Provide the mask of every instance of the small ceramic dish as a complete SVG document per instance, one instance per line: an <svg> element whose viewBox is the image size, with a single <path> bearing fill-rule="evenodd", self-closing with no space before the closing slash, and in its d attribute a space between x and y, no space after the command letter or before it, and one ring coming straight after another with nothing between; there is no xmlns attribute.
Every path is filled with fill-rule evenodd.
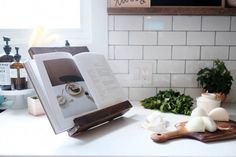
<svg viewBox="0 0 236 157"><path fill-rule="evenodd" d="M207 98L212 99L216 99L216 97L217 99L216 94L212 93L202 93L201 96Z"/></svg>
<svg viewBox="0 0 236 157"><path fill-rule="evenodd" d="M203 109L208 113L213 109L219 107L220 107L221 103L222 102L218 99L217 98L215 94L211 93L207 93L203 94L199 97L196 98L197 102L197 106L202 108Z"/></svg>
<svg viewBox="0 0 236 157"><path fill-rule="evenodd" d="M81 93L82 89L82 87L77 83L68 83L65 87L66 92L69 94L73 96L75 96Z"/></svg>

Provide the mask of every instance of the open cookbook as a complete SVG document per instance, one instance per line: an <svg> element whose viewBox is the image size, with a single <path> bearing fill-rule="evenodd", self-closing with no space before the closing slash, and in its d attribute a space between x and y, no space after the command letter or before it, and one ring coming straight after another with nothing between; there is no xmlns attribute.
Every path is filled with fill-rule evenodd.
<svg viewBox="0 0 236 157"><path fill-rule="evenodd" d="M79 53L72 56L72 54L67 52L53 52L34 55L32 60L29 60L24 63L26 70L46 113L55 133L60 133L68 130L70 136L77 135L79 132L84 131L99 124L109 121L123 114L132 107L124 94L122 89L112 72L106 60L103 55L91 52Z"/></svg>

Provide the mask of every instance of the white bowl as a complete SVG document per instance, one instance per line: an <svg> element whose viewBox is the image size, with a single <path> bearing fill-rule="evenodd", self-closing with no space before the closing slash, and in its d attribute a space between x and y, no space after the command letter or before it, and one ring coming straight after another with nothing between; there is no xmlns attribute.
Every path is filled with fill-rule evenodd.
<svg viewBox="0 0 236 157"><path fill-rule="evenodd" d="M207 98L212 99L216 99L216 94L212 93L202 93L201 96Z"/></svg>
<svg viewBox="0 0 236 157"><path fill-rule="evenodd" d="M209 113L212 109L219 107L220 107L221 101L216 99L213 99L201 96L201 97L196 98L197 102L197 106L205 110L207 112L205 113Z"/></svg>

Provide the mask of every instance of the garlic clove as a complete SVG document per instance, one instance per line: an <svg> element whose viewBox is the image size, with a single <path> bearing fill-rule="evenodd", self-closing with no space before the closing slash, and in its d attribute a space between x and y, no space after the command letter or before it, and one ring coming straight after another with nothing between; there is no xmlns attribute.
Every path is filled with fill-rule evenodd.
<svg viewBox="0 0 236 157"><path fill-rule="evenodd" d="M153 112L155 113L150 114L152 115L147 116L146 121L142 123L141 122L141 126L145 129L152 131L152 132L161 133L166 131L166 128L168 123L160 114Z"/></svg>
<svg viewBox="0 0 236 157"><path fill-rule="evenodd" d="M203 116L207 116L207 114L205 110L200 107L196 107L193 111L192 109L191 117L198 117Z"/></svg>
<svg viewBox="0 0 236 157"><path fill-rule="evenodd" d="M205 130L205 125L202 117L192 117L186 124L185 126L188 131L191 132L204 132Z"/></svg>
<svg viewBox="0 0 236 157"><path fill-rule="evenodd" d="M216 125L215 121L209 117L202 117L203 120L205 125L205 129L210 132L212 132L216 131L217 128Z"/></svg>
<svg viewBox="0 0 236 157"><path fill-rule="evenodd" d="M227 111L223 108L221 107L217 107L219 108L216 108L210 111L208 115L210 117L214 120L219 121L229 121L229 115Z"/></svg>

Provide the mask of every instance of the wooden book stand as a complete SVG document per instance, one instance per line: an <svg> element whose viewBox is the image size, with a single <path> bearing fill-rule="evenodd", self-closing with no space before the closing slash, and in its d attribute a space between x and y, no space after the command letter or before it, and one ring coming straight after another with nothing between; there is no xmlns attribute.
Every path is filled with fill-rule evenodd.
<svg viewBox="0 0 236 157"><path fill-rule="evenodd" d="M127 101L117 104L98 110L87 114L76 118L75 117L74 122L75 126L68 130L69 137L70 136L77 136L78 134L105 122L110 121L122 115L129 110L132 106L128 100ZM29 53L32 59L34 58L33 56L37 54L47 53L54 52L68 52L74 55L78 53L85 52L89 52L88 48L84 46L85 47L32 47L29 49Z"/></svg>

